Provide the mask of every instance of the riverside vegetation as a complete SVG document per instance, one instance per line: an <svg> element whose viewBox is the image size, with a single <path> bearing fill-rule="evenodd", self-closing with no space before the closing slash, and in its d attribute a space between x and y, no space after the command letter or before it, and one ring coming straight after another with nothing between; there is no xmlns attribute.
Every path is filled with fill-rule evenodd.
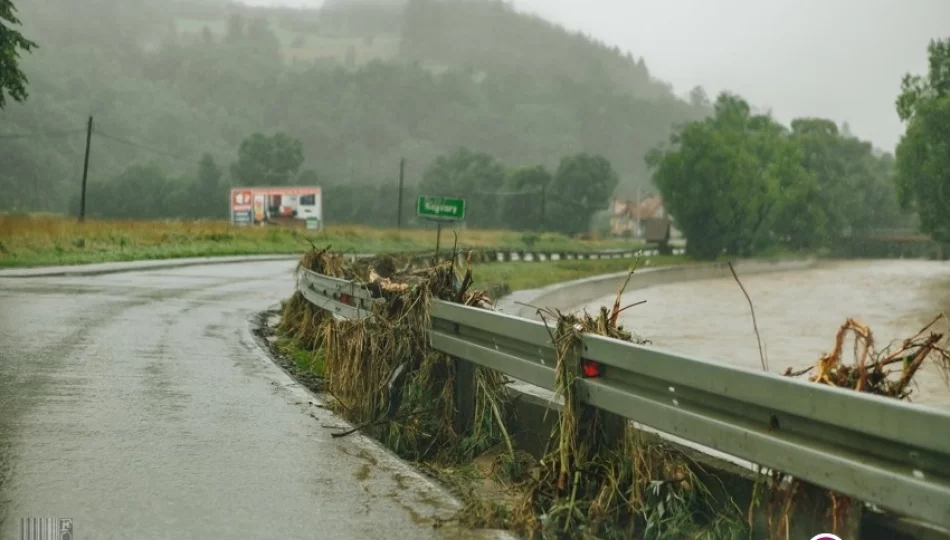
<svg viewBox="0 0 950 540"><path fill-rule="evenodd" d="M293 370L326 391L332 407L356 426L443 481L466 503L457 518L468 526L511 529L529 538L745 538L762 523L753 522L753 515L763 516L769 538L785 538L793 521L802 521L834 531L846 526L861 502L786 477L778 471L760 474L749 506L740 508L710 471L677 448L634 430L631 424L584 406L573 392L580 335L592 333L626 341L646 342L629 329L618 326L620 285L617 302L592 314L544 312L557 350L557 393L564 403L545 451L538 457L519 448L511 435L522 428L513 413L512 395L504 391L505 379L491 370L476 368L476 417L471 428L455 425L454 390L455 365L448 356L431 348L427 338L429 300L436 299L492 310L492 299L475 287L475 265L456 266L456 260L419 268L398 257L384 256L349 264L337 253L316 249L303 257L299 268L363 283L383 299L368 319L339 321L310 303L297 291L284 303L276 332L278 348L293 358ZM849 318L834 337L834 347L809 369L786 375L897 399L908 399L912 381L924 363L935 363L945 374L950 368L950 357L943 334L929 332L931 324L896 347L876 348L869 328ZM797 513L795 500L811 496L826 497L825 514ZM854 361L844 358L849 333L854 334Z"/></svg>

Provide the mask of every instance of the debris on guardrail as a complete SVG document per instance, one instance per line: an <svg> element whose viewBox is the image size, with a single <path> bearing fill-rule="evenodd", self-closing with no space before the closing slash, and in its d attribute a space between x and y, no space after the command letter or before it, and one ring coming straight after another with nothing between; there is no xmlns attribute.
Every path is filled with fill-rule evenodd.
<svg viewBox="0 0 950 540"><path fill-rule="evenodd" d="M684 537L703 532L718 538L744 529L741 512L714 500L697 475L692 461L669 445L644 439L625 419L582 404L575 382L584 375L579 337L588 333L644 344L649 342L619 325L619 313L634 306L620 307L623 284L612 309L604 308L594 315L550 312L552 339L557 345L559 391L565 403L547 455L539 461L513 446L510 431L518 426L511 416L511 397L504 387L507 381L498 371L476 368L474 420L468 430L458 430L455 397L456 362L430 347L427 337L429 300L435 298L491 310L491 299L473 288L471 257L463 271L454 257L440 264L416 267L417 260L388 256L349 261L326 250L315 250L303 257L302 267L325 275L359 282L386 300L373 307L373 317L349 320L329 316L315 317L294 297L285 305L283 330L311 336L322 349L326 387L336 401L336 409L357 427L337 435L363 430L406 459L429 463L441 478L454 467L489 458L489 475L513 491L503 509L497 500L471 496L470 487L459 488L467 502L459 520L473 526L509 528L531 538L600 537Z"/></svg>
<svg viewBox="0 0 950 540"><path fill-rule="evenodd" d="M474 426L469 432L460 432L455 424L456 412L454 398L455 363L451 358L429 347L427 331L429 298L433 298L491 310L492 301L486 294L473 288L472 265L459 269L455 258L436 265L426 264L422 257L384 255L347 261L340 254L314 249L303 258L300 266L314 272L351 281L368 289L381 301L373 307L372 317L350 320L327 316L316 320L320 329L311 333L310 324L302 319L296 296L287 303L284 313L284 331L314 335L323 351L325 384L339 411L346 419L386 444L401 457L414 460L432 459L437 455L446 460L450 453L455 459L470 460L477 453L500 442L503 436L499 426L508 410L501 389L505 381L498 372L476 369L477 397Z"/></svg>
<svg viewBox="0 0 950 540"><path fill-rule="evenodd" d="M654 538L727 537L740 534L745 528L741 511L714 499L695 472L692 461L671 446L645 438L624 418L584 404L578 393L577 381L584 377L581 339L584 334L593 334L640 344L650 343L619 325L620 301L626 285L620 287L613 308L602 307L595 315L584 312L578 314L549 310L539 310L551 332L557 351L557 393L563 398L563 408L549 446L549 453L537 464L538 472L524 486L527 492L524 532L528 537L553 538Z"/></svg>
<svg viewBox="0 0 950 540"><path fill-rule="evenodd" d="M281 317L277 327L278 335L291 338L310 352L318 351L323 344L322 333L323 324L332 317L328 312L309 302L299 291L295 291L289 300L283 302ZM311 251L306 253L298 264L297 270L304 269L323 274L338 277L342 276L344 269L344 261L342 255L330 252L328 247L320 251L314 247Z"/></svg>
<svg viewBox="0 0 950 540"><path fill-rule="evenodd" d="M836 332L833 350L823 354L814 365L800 370L786 369L784 376L799 377L808 374L810 382L907 401L913 393L910 384L928 359L947 380L950 373L950 353L944 343L944 334L928 331L941 320L948 321L946 314L940 314L913 336L900 342L898 346L877 350L872 332L868 326L853 318L846 319ZM787 529L791 508L798 506L797 499L804 497L823 497L832 533L857 519L854 513L861 510L861 502L842 494L820 488L775 470L768 475L770 497L771 501L766 511L772 530ZM854 335L853 344L854 357L851 363L844 360L845 342L849 334Z"/></svg>
<svg viewBox="0 0 950 540"><path fill-rule="evenodd" d="M944 341L944 334L935 332L925 334L940 321L948 321L946 314L940 314L913 336L904 340L893 350L889 347L880 351L876 350L873 334L867 326L853 318L847 319L836 334L834 348L820 357L816 364L798 372L788 368L784 375L796 377L811 373L809 381L904 400L909 399L912 393L910 385L924 363L928 360L947 376L950 372L950 354ZM846 363L842 357L847 333L853 334L855 357L852 363Z"/></svg>
<svg viewBox="0 0 950 540"><path fill-rule="evenodd" d="M649 343L619 325L619 313L640 304L619 305L625 286L620 286L615 304L592 315L543 311L554 352L543 336L530 343L544 349L545 358L556 357L556 390L563 400L546 450L536 459L513 445L513 430L520 428L502 374L477 367L476 357L454 352L467 360L453 359L431 347L426 335L445 334L448 327L475 348L494 343L495 350L520 352L524 344L509 334L429 314L432 298L491 310L491 301L485 293L472 290L472 257L463 265L456 256L439 265L397 255L346 260L341 255L315 249L304 258L301 267L324 276L307 274L304 289L314 303L353 289L364 300L372 290L371 317L342 313L333 316L295 295L285 306L283 330L312 338L326 364L325 376L338 411L356 426L333 436L365 431L405 458L419 461L463 498L465 505L457 520L472 526L510 529L530 538L786 538L803 523L836 532L856 530L864 504L772 471L752 479L751 502L736 502L718 475L702 466L682 447L640 431L619 416L616 406L602 409L587 405L586 390L612 391L620 381L611 369L584 357L585 333L641 344ZM851 319L838 332L835 349L818 361L814 382L907 399L909 383L929 356L948 369L950 362L938 334L922 337L935 321L894 352L875 352L869 329ZM856 333L856 364L848 367L841 359L847 332ZM461 403L475 403L472 422L459 423ZM898 380L884 384L879 374L902 365ZM467 317L496 319L489 315L453 308ZM469 476L472 463L482 473L476 481ZM785 428L774 419L774 426L762 426L770 431Z"/></svg>

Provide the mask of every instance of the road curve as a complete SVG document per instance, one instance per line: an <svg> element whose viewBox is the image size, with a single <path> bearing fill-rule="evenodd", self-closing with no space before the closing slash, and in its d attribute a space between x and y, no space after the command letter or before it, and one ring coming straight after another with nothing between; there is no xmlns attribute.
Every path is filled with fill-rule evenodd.
<svg viewBox="0 0 950 540"><path fill-rule="evenodd" d="M0 279L0 538L17 538L21 517L73 518L75 539L242 538L316 539L463 538L486 537L447 526L433 528L434 518L451 516L458 505L447 494L366 438L357 435L333 440L330 434L342 424L265 356L249 333L249 317L288 296L293 287L293 262L258 262L246 264L213 265L86 277Z"/></svg>

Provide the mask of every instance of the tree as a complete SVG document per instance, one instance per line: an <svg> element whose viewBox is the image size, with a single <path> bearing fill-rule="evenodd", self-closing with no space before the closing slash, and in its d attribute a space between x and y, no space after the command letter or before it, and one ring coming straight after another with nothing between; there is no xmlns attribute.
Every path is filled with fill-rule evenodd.
<svg viewBox="0 0 950 540"><path fill-rule="evenodd" d="M320 179L318 174L315 170L311 169L307 169L300 172L297 177L295 184L301 186L319 186Z"/></svg>
<svg viewBox="0 0 950 540"><path fill-rule="evenodd" d="M906 75L902 82L902 91L896 101L897 112L907 128L898 145L896 153L896 180L900 202L905 209L915 209L919 215L921 229L941 241L950 241L950 185L950 77L950 39L939 41L931 41L928 47L929 70L926 76Z"/></svg>
<svg viewBox="0 0 950 540"><path fill-rule="evenodd" d="M162 168L153 163L143 165L136 164L129 167L119 175L107 182L90 183L87 196L92 214L125 219L148 219L182 214L181 208L176 208L173 202L175 187L169 180Z"/></svg>
<svg viewBox="0 0 950 540"><path fill-rule="evenodd" d="M604 156L581 153L573 156L562 158L555 174L549 191L552 210L547 221L552 222L555 229L568 234L588 233L590 227L590 221L594 213L607 207L608 201L619 181L619 177L608 160Z"/></svg>
<svg viewBox="0 0 950 540"><path fill-rule="evenodd" d="M215 162L212 156L206 153L202 157L198 165L197 180L192 184L191 199L196 216L209 217L223 215L225 207L223 203L226 194L221 183L222 171Z"/></svg>
<svg viewBox="0 0 950 540"><path fill-rule="evenodd" d="M696 108L705 109L709 109L712 105L709 100L708 96L702 86L697 85L692 88L688 96L690 104Z"/></svg>
<svg viewBox="0 0 950 540"><path fill-rule="evenodd" d="M282 132L269 137L259 133L254 133L241 143L238 153L238 161L231 166L232 176L242 184L247 185L275 186L288 184L297 173L304 161L302 146L301 142Z"/></svg>
<svg viewBox="0 0 950 540"><path fill-rule="evenodd" d="M502 222L506 227L516 230L543 230L546 224L542 211L546 212L546 201L542 201L542 197L546 197L546 189L552 181L552 175L541 165L533 167L524 167L513 170L509 175L506 182L506 191L502 208Z"/></svg>
<svg viewBox="0 0 950 540"><path fill-rule="evenodd" d="M782 129L767 117L751 115L749 105L739 97L724 92L716 99L714 116L705 120L687 124L671 137L672 149L651 151L646 160L654 171L654 182L661 192L665 207L688 240L687 251L698 258L713 259L724 250L731 255L746 255L766 240L770 215L778 200L779 185L794 183L793 177L800 174L795 162L793 149L784 141Z"/></svg>
<svg viewBox="0 0 950 540"><path fill-rule="evenodd" d="M344 64L346 68L351 69L355 69L356 65L356 51L354 46L350 45L346 50L344 60Z"/></svg>
<svg viewBox="0 0 950 540"><path fill-rule="evenodd" d="M246 35L247 41L263 51L273 55L279 53L280 45L280 40L272 30L267 19L261 15L251 20L248 26Z"/></svg>
<svg viewBox="0 0 950 540"><path fill-rule="evenodd" d="M209 27L206 24L202 29L202 43L206 46L212 46L216 43L214 35Z"/></svg>
<svg viewBox="0 0 950 540"><path fill-rule="evenodd" d="M14 101L21 102L27 98L28 94L26 87L28 80L19 67L20 50L29 52L38 45L27 39L18 31L13 28L21 23L16 16L16 8L11 0L0 0L0 110L4 109L6 102L5 92L9 94Z"/></svg>
<svg viewBox="0 0 950 540"><path fill-rule="evenodd" d="M236 44L241 42L245 39L246 25L244 18L240 13L234 13L229 16L226 37L227 43Z"/></svg>
<svg viewBox="0 0 950 540"><path fill-rule="evenodd" d="M466 222L473 227L484 228L498 226L498 198L497 193L504 184L506 173L504 166L487 153L474 152L464 147L449 155L439 157L426 168L420 187L421 193L428 195L455 196L467 198Z"/></svg>

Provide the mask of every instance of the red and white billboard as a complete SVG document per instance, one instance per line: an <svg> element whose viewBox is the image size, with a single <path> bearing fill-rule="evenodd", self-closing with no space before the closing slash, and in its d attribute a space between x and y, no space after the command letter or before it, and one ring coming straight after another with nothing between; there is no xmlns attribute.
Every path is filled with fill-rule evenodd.
<svg viewBox="0 0 950 540"><path fill-rule="evenodd" d="M322 192L320 187L295 186L293 187L242 187L232 188L230 196L231 221L233 225L242 226L272 224L299 225L322 230L323 223L322 208Z"/></svg>

